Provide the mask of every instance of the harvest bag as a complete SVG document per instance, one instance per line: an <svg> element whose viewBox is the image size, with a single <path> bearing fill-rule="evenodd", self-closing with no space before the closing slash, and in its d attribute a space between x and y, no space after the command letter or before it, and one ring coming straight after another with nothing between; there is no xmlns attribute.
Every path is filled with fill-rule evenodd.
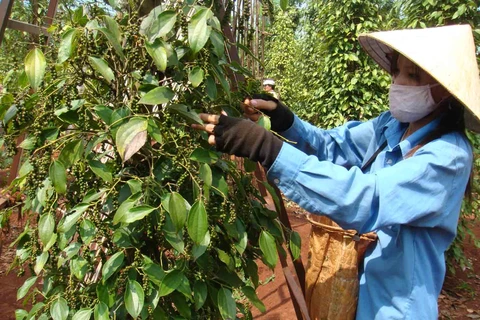
<svg viewBox="0 0 480 320"><path fill-rule="evenodd" d="M373 232L361 235L354 230L344 230L337 224L325 216L309 215L307 218L312 225L311 229L308 259L305 281L305 296L310 318L320 320L351 320L355 319L358 297L359 284L358 275L358 265L363 261L363 257L368 246L376 241L378 236ZM386 140L361 168L362 172L369 167L376 157L387 145Z"/></svg>

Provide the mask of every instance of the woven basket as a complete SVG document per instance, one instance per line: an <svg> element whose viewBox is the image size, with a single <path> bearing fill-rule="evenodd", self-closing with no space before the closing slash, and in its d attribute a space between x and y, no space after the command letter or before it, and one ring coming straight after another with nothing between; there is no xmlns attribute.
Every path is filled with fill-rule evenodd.
<svg viewBox="0 0 480 320"><path fill-rule="evenodd" d="M359 283L358 278L358 264L362 260L368 245L376 241L377 237L375 233L359 235L353 230L344 230L327 217L310 215L306 218L312 224L307 268L306 273L306 301L311 319L346 320L355 319L358 296Z"/></svg>

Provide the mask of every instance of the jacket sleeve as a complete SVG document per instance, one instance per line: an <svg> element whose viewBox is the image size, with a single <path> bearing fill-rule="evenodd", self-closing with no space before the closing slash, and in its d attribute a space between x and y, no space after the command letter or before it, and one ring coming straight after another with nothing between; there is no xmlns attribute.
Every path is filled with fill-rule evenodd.
<svg viewBox="0 0 480 320"><path fill-rule="evenodd" d="M420 148L414 155L391 166L387 166L373 173L364 173L357 167L346 168L328 161L324 161L285 143L274 163L268 172L269 179L278 185L281 191L289 198L311 213L329 216L345 229L354 229L363 233L398 224L405 224L413 226L431 227L444 226L449 224L456 225L465 187L468 180L472 162L472 151L465 139L456 134L450 134L447 138L437 139Z"/></svg>
<svg viewBox="0 0 480 320"><path fill-rule="evenodd" d="M314 155L320 160L326 160L345 167L361 166L370 144L374 135L378 134L378 128L382 127L380 124L387 118L384 113L379 117L368 122L351 121L339 127L329 130L323 130L301 120L296 115L292 125L289 129L281 133L289 142L293 146L307 155Z"/></svg>

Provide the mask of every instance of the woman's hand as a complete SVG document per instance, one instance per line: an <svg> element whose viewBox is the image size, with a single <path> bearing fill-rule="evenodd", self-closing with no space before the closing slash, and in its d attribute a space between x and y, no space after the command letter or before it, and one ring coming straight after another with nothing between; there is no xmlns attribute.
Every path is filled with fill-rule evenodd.
<svg viewBox="0 0 480 320"><path fill-rule="evenodd" d="M241 157L246 157L252 160L261 162L264 167L269 168L273 163L281 149L283 142L271 133L253 122L243 119L230 117L223 115L205 114L203 113L199 115L205 125L193 124L192 128L205 131L209 134L208 143L215 146L217 150L226 153Z"/></svg>
<svg viewBox="0 0 480 320"><path fill-rule="evenodd" d="M271 121L271 129L276 132L281 132L285 131L291 127L294 121L294 114L281 102L269 94L256 94L250 99L246 99L242 105L245 117L253 121L257 121L262 114L263 113L269 117Z"/></svg>
<svg viewBox="0 0 480 320"><path fill-rule="evenodd" d="M215 146L216 145L216 141L214 133L215 126L218 124L220 117L219 115L201 113L199 116L201 119L205 124L206 125L193 124L191 125L193 129L206 131L209 135L208 139L208 143Z"/></svg>
<svg viewBox="0 0 480 320"><path fill-rule="evenodd" d="M267 100L261 99L269 97L260 97L258 94L258 98L254 98L250 99L248 98L243 101L242 107L244 112L244 116L249 119L256 122L261 115L260 111L267 113L276 109L277 107L277 102L273 100Z"/></svg>

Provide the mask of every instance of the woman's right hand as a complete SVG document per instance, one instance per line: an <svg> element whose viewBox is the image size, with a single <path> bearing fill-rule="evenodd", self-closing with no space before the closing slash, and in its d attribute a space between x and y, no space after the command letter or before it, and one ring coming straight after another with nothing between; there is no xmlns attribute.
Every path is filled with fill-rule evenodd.
<svg viewBox="0 0 480 320"><path fill-rule="evenodd" d="M245 117L250 119L256 122L264 112L267 116L272 111L276 109L278 100L274 98L270 99L270 95L264 94L257 94L250 98L246 98L242 105Z"/></svg>
<svg viewBox="0 0 480 320"><path fill-rule="evenodd" d="M262 113L270 117L271 123L271 130L277 132L282 132L290 128L294 121L294 114L281 102L269 94L256 94L251 98L245 99L242 105L244 112L244 116L256 122L261 117Z"/></svg>

